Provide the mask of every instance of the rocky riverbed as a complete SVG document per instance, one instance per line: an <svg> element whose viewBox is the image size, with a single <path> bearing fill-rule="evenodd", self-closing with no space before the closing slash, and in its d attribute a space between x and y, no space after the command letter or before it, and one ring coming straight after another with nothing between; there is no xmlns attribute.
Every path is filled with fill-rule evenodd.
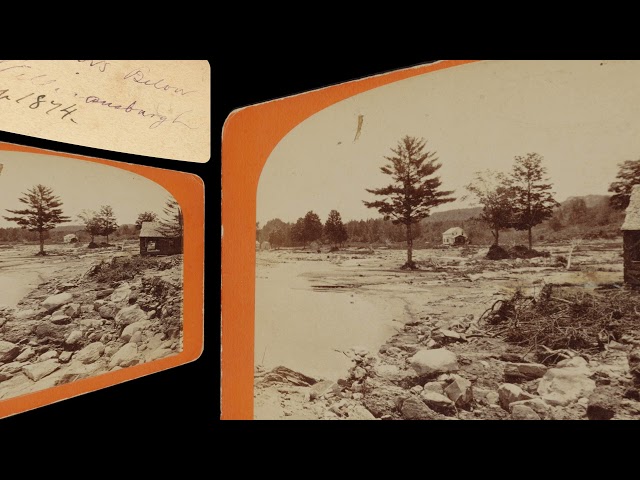
<svg viewBox="0 0 640 480"><path fill-rule="evenodd" d="M55 275L42 282L16 305L0 307L0 400L10 398L177 354L182 350L182 256L144 258L128 253L108 251L81 259L77 255L68 259L68 268L58 268Z"/></svg>
<svg viewBox="0 0 640 480"><path fill-rule="evenodd" d="M509 344L480 322L481 314L499 299L508 298L517 288L538 292L544 283L571 285L589 290L622 281L618 245L584 246L574 258L575 271L567 271L552 258L518 261L485 261L482 250L470 253L463 250L432 251L420 272L397 272L391 266L402 257L396 252L380 252L370 255L313 255L314 261L331 262L336 268L316 276L310 262L306 264L310 290L316 285L347 285L354 296L391 295L406 302L402 322L387 341L375 348L354 345L337 351L351 366L337 379L309 375L294 365L262 366L256 361L255 386L255 417L259 419L332 419L481 420L639 419L640 412L640 331L629 331L620 342L611 341L598 353L565 352L566 358L554 364L540 364L529 349ZM271 252L260 256L265 268L258 267L258 275L269 276L269 264L280 262L309 262L309 254ZM316 291L330 303L332 293Z"/></svg>

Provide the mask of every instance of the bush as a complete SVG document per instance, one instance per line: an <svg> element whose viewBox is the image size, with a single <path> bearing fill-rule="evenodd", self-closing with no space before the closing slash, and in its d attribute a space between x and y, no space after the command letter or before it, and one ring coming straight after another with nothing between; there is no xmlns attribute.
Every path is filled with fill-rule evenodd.
<svg viewBox="0 0 640 480"><path fill-rule="evenodd" d="M509 259L510 257L509 253L502 247L498 245L492 245L489 249L486 258L490 260L496 260Z"/></svg>

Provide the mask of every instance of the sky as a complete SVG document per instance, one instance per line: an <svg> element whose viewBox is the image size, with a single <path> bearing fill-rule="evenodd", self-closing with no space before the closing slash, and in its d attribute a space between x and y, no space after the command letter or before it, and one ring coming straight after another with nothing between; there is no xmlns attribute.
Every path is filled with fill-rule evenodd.
<svg viewBox="0 0 640 480"><path fill-rule="evenodd" d="M413 77L354 96L319 112L301 123L280 141L268 159L261 175L257 197L257 219L262 225L275 217L292 223L311 209L325 222L330 210L337 209L345 221L379 217L377 211L365 207L362 202L375 198L364 189L386 186L390 179L378 169L385 164L384 158L404 135L426 138L428 150L436 152L442 166L438 172L444 190L454 190L458 201L435 208L433 212L475 206L472 199L461 200L475 172L485 170L510 171L515 156L535 152L542 155L558 201L574 196L605 194L617 174L619 162L640 159L640 61L482 61ZM364 121L359 138L354 140L360 114Z"/></svg>
<svg viewBox="0 0 640 480"><path fill-rule="evenodd" d="M58 196L63 203L62 208L65 215L71 217L71 221L66 225L83 223L76 217L83 209L98 210L103 205L109 205L113 208L118 224L133 224L142 211L152 211L162 217L166 201L173 197L164 188L154 182L134 173L113 167L86 161L48 155L0 151L0 163L2 167L0 174L0 228L17 227L17 223L5 221L1 216L12 216L5 209L21 209L26 206L17 200L29 189L38 184L42 184L53 189L54 194Z"/></svg>

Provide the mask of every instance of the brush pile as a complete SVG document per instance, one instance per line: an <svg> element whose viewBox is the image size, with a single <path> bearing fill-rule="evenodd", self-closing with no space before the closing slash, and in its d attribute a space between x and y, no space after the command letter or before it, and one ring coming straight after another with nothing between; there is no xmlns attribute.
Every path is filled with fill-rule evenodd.
<svg viewBox="0 0 640 480"><path fill-rule="evenodd" d="M528 348L530 352L535 353L540 362L548 364L555 363L567 357L562 353L571 350L586 353L596 353L606 349L611 342L624 342L635 337L640 337L640 296L636 292L624 290L588 293L581 289L561 287L549 284L544 286L538 297L525 296L518 290L509 300L499 300L481 316L492 336L500 336L510 343Z"/></svg>

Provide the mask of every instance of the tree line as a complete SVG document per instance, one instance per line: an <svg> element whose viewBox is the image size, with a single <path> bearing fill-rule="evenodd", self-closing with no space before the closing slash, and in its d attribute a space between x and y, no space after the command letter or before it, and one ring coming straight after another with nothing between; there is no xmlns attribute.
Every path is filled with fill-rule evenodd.
<svg viewBox="0 0 640 480"><path fill-rule="evenodd" d="M279 219L269 220L262 229L256 222L256 237L259 242L267 241L275 248L295 246L302 246L306 248L306 244L318 241L331 244L335 247L343 245L349 238L346 227L342 221L340 213L336 210L332 210L329 214L324 226L317 214L312 211L307 212L305 216L300 218L294 223L286 223Z"/></svg>
<svg viewBox="0 0 640 480"><path fill-rule="evenodd" d="M16 229L0 229L0 241L33 241L38 240L40 246L39 255L44 255L44 241L50 237L49 232L61 224L71 222L71 218L65 215L62 209L63 203L59 197L55 195L52 188L39 184L25 191L17 200L26 206L20 209L5 209L14 216L2 216L5 220L17 223L23 234L18 236ZM95 244L95 236L104 236L108 246L109 236L119 231L123 234L129 234L129 226L120 228L111 205L102 205L98 211L84 210L78 215L78 219L91 239L91 244ZM161 233L168 237L182 237L183 231L183 215L180 206L173 198L166 202L164 210L165 218L159 220L158 215L153 212L143 212L139 214L135 226L136 230L140 230L142 223L149 221L159 221Z"/></svg>
<svg viewBox="0 0 640 480"><path fill-rule="evenodd" d="M269 221L261 230L256 223L257 238L270 241L275 247L302 244L323 239L337 245L350 238L354 241L379 241L383 238L396 239L400 230L389 229L389 223L404 230L403 235L407 245L407 257L406 268L417 268L413 259L413 241L423 233L424 221L435 207L455 201L454 192L441 189L443 183L435 174L441 167L435 151L426 150L427 140L405 135L391 151L393 155L383 156L386 162L379 170L392 179L385 187L366 189L368 193L381 198L375 201L362 201L369 208L376 209L382 216L382 220L374 219L343 224L337 211L332 211L324 226L312 210L292 225L277 219ZM526 232L529 250L533 248L533 228L545 223L553 233L571 225L585 224L605 226L620 219L619 211L627 207L633 185L640 184L640 160L621 163L619 174L608 190L614 194L607 205L599 204L592 212L583 199L575 199L563 208L557 201L541 155L533 152L515 158L510 172L483 171L474 173L473 180L464 188L481 204L482 212L471 222L477 225L480 221L491 234L494 245L499 245L501 232L511 230Z"/></svg>
<svg viewBox="0 0 640 480"><path fill-rule="evenodd" d="M331 233L327 236L326 223L323 227L323 235L310 241L319 241L324 244L330 244L336 246L343 246L347 241L358 243L376 243L401 242L405 240L405 231L402 226L394 225L391 221L380 218L372 218L365 220L353 220L342 223L341 236L332 240ZM299 233L302 229L294 223L285 222L278 218L267 221L262 227L257 224L256 238L259 243L267 241L276 248L285 247L296 247L305 246L309 241L305 242ZM418 239L424 236L425 230L421 224L417 224L412 231L413 238ZM335 213L340 216L339 211Z"/></svg>

